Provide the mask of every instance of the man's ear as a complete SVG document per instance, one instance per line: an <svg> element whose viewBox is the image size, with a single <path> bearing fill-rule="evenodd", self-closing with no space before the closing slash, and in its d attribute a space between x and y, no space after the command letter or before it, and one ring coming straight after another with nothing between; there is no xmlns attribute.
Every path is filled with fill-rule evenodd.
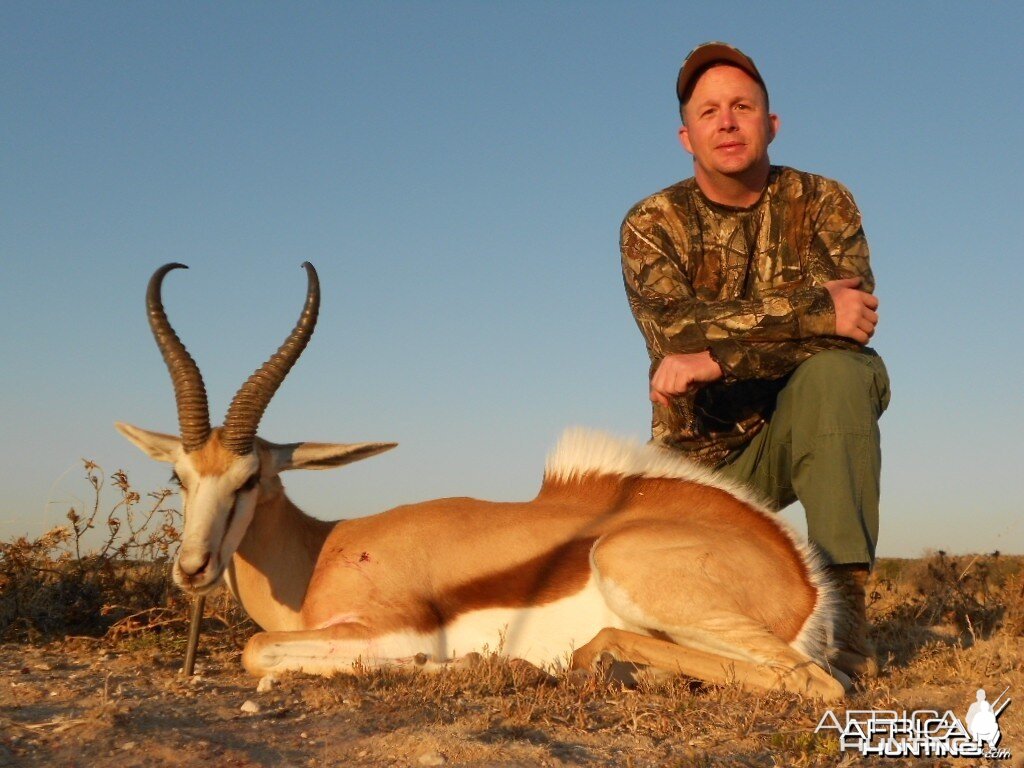
<svg viewBox="0 0 1024 768"><path fill-rule="evenodd" d="M292 469L330 469L371 457L396 447L398 443L372 443L338 444L310 443L277 444L264 442L264 446L270 453L276 472Z"/></svg>
<svg viewBox="0 0 1024 768"><path fill-rule="evenodd" d="M678 136L680 143L686 152L693 155L692 147L689 139L687 126L684 124L678 129Z"/></svg>
<svg viewBox="0 0 1024 768"><path fill-rule="evenodd" d="M781 125L781 122L777 114L771 113L768 115L769 125L769 144L774 140Z"/></svg>
<svg viewBox="0 0 1024 768"><path fill-rule="evenodd" d="M152 458L156 460L173 464L180 457L182 450L181 440L176 436L144 430L126 423L116 422L114 427L131 442Z"/></svg>

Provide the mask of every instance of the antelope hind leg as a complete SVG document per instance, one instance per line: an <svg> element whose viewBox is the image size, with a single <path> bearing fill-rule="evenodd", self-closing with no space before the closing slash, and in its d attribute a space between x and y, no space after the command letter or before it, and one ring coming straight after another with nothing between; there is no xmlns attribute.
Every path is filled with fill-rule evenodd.
<svg viewBox="0 0 1024 768"><path fill-rule="evenodd" d="M826 701L833 701L843 698L845 691L843 684L811 661L802 657L783 643L771 636L782 649L775 648L776 655L789 656L789 664L778 663L764 664L725 656L625 630L605 627L589 642L573 653L572 668L591 668L605 651L618 660L647 665L660 670L682 674L715 684L739 683L742 687L768 690L779 688L799 694L816 696Z"/></svg>

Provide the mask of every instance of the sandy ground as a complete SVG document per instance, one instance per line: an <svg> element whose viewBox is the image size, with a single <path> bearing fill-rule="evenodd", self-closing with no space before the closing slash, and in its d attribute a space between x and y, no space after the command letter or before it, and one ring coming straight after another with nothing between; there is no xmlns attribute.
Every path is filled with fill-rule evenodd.
<svg viewBox="0 0 1024 768"><path fill-rule="evenodd" d="M301 677L280 682L267 692L257 693L257 681L243 673L235 653L219 653L197 664L197 676L186 680L180 673L180 659L158 651L111 652L98 642L73 641L39 647L10 644L0 646L0 766L199 766L520 765L524 766L594 764L608 765L665 764L673 758L671 748L653 750L625 734L589 733L584 729L566 729L562 737L548 729L522 727L516 718L508 719L505 703L482 700L423 701L401 712L383 696L360 690L352 679L348 684Z"/></svg>
<svg viewBox="0 0 1024 768"><path fill-rule="evenodd" d="M381 680L369 687L352 677L334 679L288 678L263 693L239 665L237 650L206 651L192 680L182 677L178 649L116 646L107 641L73 639L41 646L13 644L0 645L0 766L363 766L473 765L478 766L616 766L975 765L970 761L864 760L838 754L835 744L812 734L825 706L785 694L755 695L736 690L681 686L668 695L605 686L600 690L565 691L571 683L526 685L520 693L475 694L460 687ZM940 640L924 646L914 663L891 671L849 700L847 706L937 706L961 709L971 700L979 677L992 689L1007 679L1024 700L1024 674L1020 673L1024 638L996 638L965 650ZM1013 757L992 765L1019 766L1024 752L1023 705L1014 704L1000 722Z"/></svg>

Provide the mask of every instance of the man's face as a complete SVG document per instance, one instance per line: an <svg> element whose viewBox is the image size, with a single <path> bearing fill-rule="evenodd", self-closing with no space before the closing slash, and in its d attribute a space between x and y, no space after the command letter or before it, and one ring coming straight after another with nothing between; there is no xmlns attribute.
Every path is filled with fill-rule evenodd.
<svg viewBox="0 0 1024 768"><path fill-rule="evenodd" d="M714 65L700 76L684 109L686 123L679 131L680 140L684 148L694 156L698 175L713 179L718 176L743 177L746 173L764 171L768 164L768 146L774 138L778 127L778 117L768 112L766 95L758 83L744 71L733 65Z"/></svg>

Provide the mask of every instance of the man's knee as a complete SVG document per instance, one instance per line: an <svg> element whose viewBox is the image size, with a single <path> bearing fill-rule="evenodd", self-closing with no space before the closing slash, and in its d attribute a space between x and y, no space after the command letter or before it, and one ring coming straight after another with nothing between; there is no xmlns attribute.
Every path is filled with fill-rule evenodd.
<svg viewBox="0 0 1024 768"><path fill-rule="evenodd" d="M806 413L817 412L820 418L836 427L845 425L866 427L877 420L888 403L888 380L882 360L873 353L842 350L827 350L816 354L801 364L792 375L784 391L786 396L792 398L795 411Z"/></svg>

